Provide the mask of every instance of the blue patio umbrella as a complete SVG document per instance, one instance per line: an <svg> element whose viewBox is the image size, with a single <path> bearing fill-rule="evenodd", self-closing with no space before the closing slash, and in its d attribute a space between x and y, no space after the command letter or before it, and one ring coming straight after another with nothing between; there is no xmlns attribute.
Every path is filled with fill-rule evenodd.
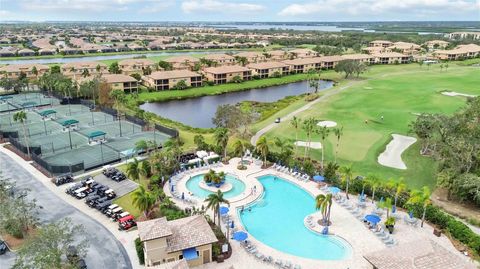
<svg viewBox="0 0 480 269"><path fill-rule="evenodd" d="M392 207L392 213L396 213L396 207L394 204Z"/></svg>
<svg viewBox="0 0 480 269"><path fill-rule="evenodd" d="M230 228L233 229L235 227L233 219L230 224Z"/></svg>
<svg viewBox="0 0 480 269"><path fill-rule="evenodd" d="M326 227L324 227L321 233L323 234L321 235L328 235L328 226Z"/></svg>
<svg viewBox="0 0 480 269"><path fill-rule="evenodd" d="M233 234L233 239L237 241L243 241L247 239L248 238L248 234L246 232L242 231L238 231Z"/></svg>
<svg viewBox="0 0 480 269"><path fill-rule="evenodd" d="M183 191L182 193L181 198L183 201L185 199L185 195Z"/></svg>
<svg viewBox="0 0 480 269"><path fill-rule="evenodd" d="M322 182L326 179L322 176L320 175L316 175L313 177L314 181L318 182Z"/></svg>
<svg viewBox="0 0 480 269"><path fill-rule="evenodd" d="M377 215L373 214L369 215L366 215L364 219L369 222L370 222L374 224L378 224L376 223L380 222L381 218Z"/></svg>
<svg viewBox="0 0 480 269"><path fill-rule="evenodd" d="M335 195L336 194L340 192L341 191L338 187L332 186L333 187L329 187L328 190L329 192Z"/></svg>
<svg viewBox="0 0 480 269"><path fill-rule="evenodd" d="M409 217L412 218L413 218L413 211L410 211L409 213Z"/></svg>
<svg viewBox="0 0 480 269"><path fill-rule="evenodd" d="M225 215L229 212L229 208L224 206L221 206L219 210L220 214L221 215Z"/></svg>
<svg viewBox="0 0 480 269"><path fill-rule="evenodd" d="M176 186L172 185L171 186L171 192L174 192L174 187Z"/></svg>

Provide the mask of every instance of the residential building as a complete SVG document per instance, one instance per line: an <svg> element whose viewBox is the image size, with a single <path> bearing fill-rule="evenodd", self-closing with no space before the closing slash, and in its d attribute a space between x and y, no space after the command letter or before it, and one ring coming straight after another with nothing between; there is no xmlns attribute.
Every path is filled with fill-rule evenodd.
<svg viewBox="0 0 480 269"><path fill-rule="evenodd" d="M387 48L379 46L375 47L370 47L362 48L362 52L369 53L367 54L381 53L385 53L393 51L391 49L387 47Z"/></svg>
<svg viewBox="0 0 480 269"><path fill-rule="evenodd" d="M412 56L406 55L399 53L395 52L392 52L388 53L376 53L371 55L376 58L375 59L375 63L378 64L402 64L411 62L412 58Z"/></svg>
<svg viewBox="0 0 480 269"><path fill-rule="evenodd" d="M53 55L57 53L56 49L52 48L41 48L43 49L39 49L38 52L39 55Z"/></svg>
<svg viewBox="0 0 480 269"><path fill-rule="evenodd" d="M0 68L0 76L5 76L5 77L14 79L19 77L21 73L25 74L27 78L31 79L32 78L36 78L41 76L45 73L49 71L49 67L45 65L39 64L10 64L12 65L8 65L1 67ZM36 75L34 71L36 68Z"/></svg>
<svg viewBox="0 0 480 269"><path fill-rule="evenodd" d="M390 49L392 51L398 52L403 54L410 55L416 54L421 50L421 46L418 45L413 43L405 42L396 42L387 48Z"/></svg>
<svg viewBox="0 0 480 269"><path fill-rule="evenodd" d="M380 40L375 40L370 42L369 43L369 47L381 47L386 48L392 45L394 43L390 41Z"/></svg>
<svg viewBox="0 0 480 269"><path fill-rule="evenodd" d="M445 49L449 44L449 42L441 40L432 40L424 43L425 46L430 50L441 49Z"/></svg>
<svg viewBox="0 0 480 269"><path fill-rule="evenodd" d="M305 49L299 48L301 49L294 49L287 52L292 55L293 55L293 58L309 58L318 56L318 54L317 52L310 49Z"/></svg>
<svg viewBox="0 0 480 269"><path fill-rule="evenodd" d="M189 217L168 221L165 217L137 223L138 227L139 238L142 242L144 251L145 263L146 267L170 263L181 260L186 260L189 266L198 266L208 263L212 261L212 244L218 241L210 226L203 215L195 215Z"/></svg>
<svg viewBox="0 0 480 269"><path fill-rule="evenodd" d="M289 67L287 64L280 62L270 61L268 62L256 63L248 64L247 67L252 70L252 74L253 76L257 76L260 78L266 78L270 77L275 76L278 74L281 75L285 75L289 74Z"/></svg>
<svg viewBox="0 0 480 269"><path fill-rule="evenodd" d="M444 60L462 60L464 59L478 57L480 54L480 46L479 46L475 44L470 44L466 45L460 45L455 48L456 49L448 50L438 50L433 53L437 59Z"/></svg>
<svg viewBox="0 0 480 269"><path fill-rule="evenodd" d="M86 72L88 72L88 75L95 75L104 74L108 73L108 68L106 64L99 62L76 62L72 63L68 63L61 66L61 70L64 75L68 77L76 78L77 76L81 76Z"/></svg>
<svg viewBox="0 0 480 269"><path fill-rule="evenodd" d="M165 60L166 62L170 63L175 70L192 70L196 63L198 63L201 61L197 58L196 58L189 56L178 56L176 57L172 57Z"/></svg>
<svg viewBox="0 0 480 269"><path fill-rule="evenodd" d="M235 57L244 57L247 59L248 63L256 63L266 61L266 57L264 54L257 52L250 51L248 52L241 52L236 54Z"/></svg>
<svg viewBox="0 0 480 269"><path fill-rule="evenodd" d="M233 56L225 54L209 54L203 57L203 58L207 60L209 60L216 63L217 66L230 65L234 65L235 63L235 59Z"/></svg>
<svg viewBox="0 0 480 269"><path fill-rule="evenodd" d="M341 57L346 60L353 60L362 62L367 64L371 64L375 63L375 59L372 55L366 54L345 54L347 55L342 55Z"/></svg>
<svg viewBox="0 0 480 269"><path fill-rule="evenodd" d="M250 80L251 78L252 72L249 68L237 65L231 65L233 66L213 67L205 68L203 71L208 81L212 81L215 84L224 84L230 82L238 77L242 80Z"/></svg>
<svg viewBox="0 0 480 269"><path fill-rule="evenodd" d="M146 69L150 69L151 72L156 70L156 64L151 60L141 58L143 59L130 59L122 60L118 62L119 67L122 71L123 74L130 75L136 73L142 75L144 75L144 73Z"/></svg>
<svg viewBox="0 0 480 269"><path fill-rule="evenodd" d="M127 92L138 92L138 81L134 78L128 75L120 74L106 74L101 76L101 80L102 79L110 86L111 90L121 90Z"/></svg>
<svg viewBox="0 0 480 269"><path fill-rule="evenodd" d="M34 51L30 49L22 49L17 52L18 56L35 56L35 51Z"/></svg>
<svg viewBox="0 0 480 269"><path fill-rule="evenodd" d="M446 37L452 40L466 39L469 38L476 40L479 40L480 38L480 32L453 32L445 35L445 37Z"/></svg>
<svg viewBox="0 0 480 269"><path fill-rule="evenodd" d="M319 57L319 59L321 63L321 68L324 69L332 69L341 61L345 59L338 55L334 55L332 56L325 56Z"/></svg>
<svg viewBox="0 0 480 269"><path fill-rule="evenodd" d="M171 71L158 71L144 77L143 79L145 84L150 87L154 88L156 90L165 90L174 89L180 81L184 81L187 87L197 87L202 86L202 77L200 74L187 70L175 70Z"/></svg>
<svg viewBox="0 0 480 269"><path fill-rule="evenodd" d="M291 60L289 60L281 61L285 64L289 66L290 73L305 73L313 69L314 70L320 70L322 67L322 63L320 59L320 57L316 57L312 58L299 58Z"/></svg>
<svg viewBox="0 0 480 269"><path fill-rule="evenodd" d="M267 54L271 57L267 60L273 60L277 61L286 60L288 59L288 53L287 51L279 50L273 50L271 51L267 51Z"/></svg>
<svg viewBox="0 0 480 269"><path fill-rule="evenodd" d="M16 52L18 51L18 48L14 47L0 47L0 57L12 57L16 56Z"/></svg>

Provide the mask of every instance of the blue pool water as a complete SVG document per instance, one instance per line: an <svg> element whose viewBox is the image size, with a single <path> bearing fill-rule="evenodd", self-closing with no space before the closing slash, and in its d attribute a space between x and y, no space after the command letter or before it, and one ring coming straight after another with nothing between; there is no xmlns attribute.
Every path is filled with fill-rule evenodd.
<svg viewBox="0 0 480 269"><path fill-rule="evenodd" d="M304 218L315 211L314 204L314 198L308 193L299 187L292 183L272 175L268 175L259 178L259 181L263 184L265 191L263 198L253 205L251 211L245 210L240 215L243 225L250 235L265 244L273 248L286 253L306 258L322 260L341 260L349 257L351 253L351 247L346 241L336 236L327 236L316 234L305 227L304 222Z"/></svg>
<svg viewBox="0 0 480 269"><path fill-rule="evenodd" d="M187 181L186 186L188 190L198 197L205 198L210 194L214 193L207 190L203 189L199 186L199 182L203 180L204 175L200 174L193 177ZM225 182L232 184L233 188L229 191L224 193L224 198L228 199L236 196L242 193L245 189L245 184L234 176L227 174L225 178Z"/></svg>

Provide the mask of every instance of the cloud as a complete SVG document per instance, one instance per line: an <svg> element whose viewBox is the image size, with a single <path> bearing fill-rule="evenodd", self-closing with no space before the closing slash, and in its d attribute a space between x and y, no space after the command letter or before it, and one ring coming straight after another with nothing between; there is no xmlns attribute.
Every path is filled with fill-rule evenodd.
<svg viewBox="0 0 480 269"><path fill-rule="evenodd" d="M159 2L155 1L151 3L153 4L148 4L139 10L139 13L155 13L163 11L173 6L174 6L175 2L174 0L164 0Z"/></svg>
<svg viewBox="0 0 480 269"><path fill-rule="evenodd" d="M56 12L63 11L85 11L92 12L115 11L124 11L129 9L129 5L134 4L141 3L145 4L146 3L157 2L154 0L87 0L20 0L20 4L21 8L25 10L36 11L52 11Z"/></svg>
<svg viewBox="0 0 480 269"><path fill-rule="evenodd" d="M234 13L246 13L257 12L265 10L265 6L257 4L245 3L238 3L226 2L214 0L188 0L181 3L181 8L185 13L204 12Z"/></svg>
<svg viewBox="0 0 480 269"><path fill-rule="evenodd" d="M321 16L354 16L361 15L365 16L372 15L385 15L388 13L395 14L398 16L416 14L446 14L478 11L478 2L476 5L476 0L407 0L384 0L380 1L376 0L320 0L301 4L292 4L287 6L280 11L277 15L294 17L310 15Z"/></svg>

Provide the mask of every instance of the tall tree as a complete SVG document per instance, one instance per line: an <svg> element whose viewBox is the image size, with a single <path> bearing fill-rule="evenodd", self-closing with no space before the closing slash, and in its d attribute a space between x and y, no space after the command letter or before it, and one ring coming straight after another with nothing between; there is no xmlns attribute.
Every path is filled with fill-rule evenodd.
<svg viewBox="0 0 480 269"><path fill-rule="evenodd" d="M347 165L340 167L340 172L341 172L346 183L346 198L349 199L349 188L350 182L352 178L353 174L352 165L350 164L348 165Z"/></svg>
<svg viewBox="0 0 480 269"><path fill-rule="evenodd" d="M403 192L407 190L407 186L404 182L403 178L402 178L399 180L390 179L386 185L394 191L394 203L395 207L397 206L397 202L399 197Z"/></svg>
<svg viewBox="0 0 480 269"><path fill-rule="evenodd" d="M324 167L324 149L326 144L325 141L329 135L330 134L330 130L326 127L325 126L318 129L318 133L320 136L322 142L321 149L322 154L321 158L321 162L322 170Z"/></svg>
<svg viewBox="0 0 480 269"><path fill-rule="evenodd" d="M420 205L424 208L423 209L421 225L422 228L424 223L427 207L431 204L431 200L430 198L431 194L430 189L426 186L419 190L414 190L412 191L409 199L406 204L416 205Z"/></svg>
<svg viewBox="0 0 480 269"><path fill-rule="evenodd" d="M136 181L138 181L140 176L140 163L135 157L134 160L131 162L127 164L127 170L126 168L127 176L130 178Z"/></svg>
<svg viewBox="0 0 480 269"><path fill-rule="evenodd" d="M150 212L153 208L155 204L156 200L156 197L150 192L145 189L143 185L140 185L138 189L132 193L132 203L140 210L141 210L146 218L148 217Z"/></svg>
<svg viewBox="0 0 480 269"><path fill-rule="evenodd" d="M212 209L214 212L214 220L218 215L218 225L220 225L220 214L219 209L220 211L220 206L222 203L225 204L230 205L229 201L223 197L223 192L220 190L218 190L217 193L213 193L209 195L208 196L205 200L207 203L206 209Z"/></svg>
<svg viewBox="0 0 480 269"><path fill-rule="evenodd" d="M340 140L343 135L343 125L342 127L333 129L334 134L337 139L336 147L335 152L335 164L337 161L338 151L340 143Z"/></svg>
<svg viewBox="0 0 480 269"><path fill-rule="evenodd" d="M331 209L333 202L333 197L331 193L325 194L327 195L321 194L317 195L315 199L315 206L317 210L321 210L324 226L329 226L330 224Z"/></svg>
<svg viewBox="0 0 480 269"><path fill-rule="evenodd" d="M222 128L217 128L214 133L214 137L217 144L220 145L221 148L223 152L223 156L225 161L226 161L227 153L227 147L229 139L229 132L227 128L224 128L220 127Z"/></svg>
<svg viewBox="0 0 480 269"><path fill-rule="evenodd" d="M265 136L263 136L257 141L256 146L256 150L262 157L264 161L263 164L264 167L268 166L267 165L267 161L266 159L269 152L269 147L268 142Z"/></svg>
<svg viewBox="0 0 480 269"><path fill-rule="evenodd" d="M295 129L295 141L297 142L298 140L298 130L300 126L301 122L301 120L295 116L294 115L290 121L290 125ZM297 156L297 154L298 146L296 142L295 145L295 156Z"/></svg>
<svg viewBox="0 0 480 269"><path fill-rule="evenodd" d="M233 147L234 147L233 151L235 155L240 156L241 160L241 164L243 167L243 157L246 151L246 146L244 142L240 140L238 140L234 143Z"/></svg>
<svg viewBox="0 0 480 269"><path fill-rule="evenodd" d="M109 72L113 74L120 74L122 72L118 64L118 62L114 62L112 63L111 63L108 69Z"/></svg>
<svg viewBox="0 0 480 269"><path fill-rule="evenodd" d="M316 120L313 118L308 118L304 120L303 123L302 127L306 134L307 138L306 145L305 144L304 158L303 162L305 162L307 155L309 152L311 141L311 137L315 130L315 124Z"/></svg>
<svg viewBox="0 0 480 269"><path fill-rule="evenodd" d="M29 158L30 156L30 152L29 141L27 137L27 127L26 129L27 114L24 110L16 112L13 116L13 120L16 122L20 122L22 125L24 140L27 150L27 154Z"/></svg>
<svg viewBox="0 0 480 269"><path fill-rule="evenodd" d="M366 180L367 184L369 185L372 191L372 203L376 202L375 201L375 193L377 189L381 184L381 180L380 179L377 175L373 174L368 174Z"/></svg>

